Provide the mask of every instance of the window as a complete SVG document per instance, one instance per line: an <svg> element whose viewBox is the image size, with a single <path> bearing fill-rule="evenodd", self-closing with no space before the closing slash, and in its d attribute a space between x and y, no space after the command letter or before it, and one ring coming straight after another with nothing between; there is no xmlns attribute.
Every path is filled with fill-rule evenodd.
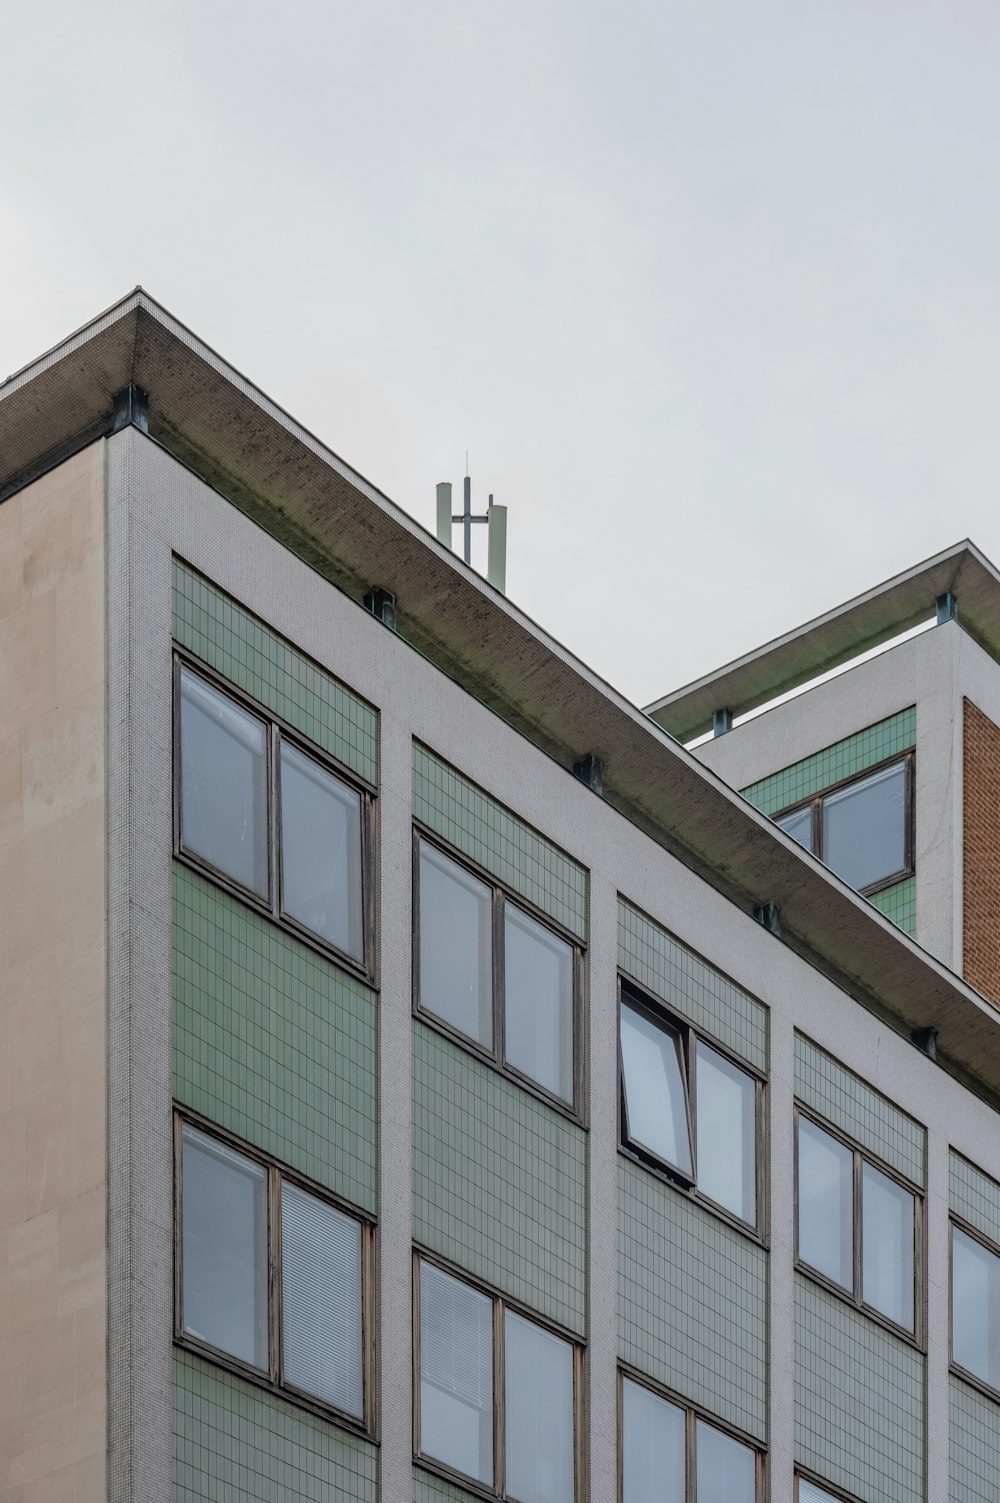
<svg viewBox="0 0 1000 1503"><path fill-rule="evenodd" d="M952 1225L952 1363L992 1389L1000 1392L1000 1252L956 1225Z"/></svg>
<svg viewBox="0 0 1000 1503"><path fill-rule="evenodd" d="M796 1482L795 1503L839 1503L838 1497L802 1476L796 1476Z"/></svg>
<svg viewBox="0 0 1000 1503"><path fill-rule="evenodd" d="M754 1503L758 1496L760 1461L754 1448L735 1438L675 1401L668 1400L625 1375L620 1375L622 1503Z"/></svg>
<svg viewBox="0 0 1000 1503"><path fill-rule="evenodd" d="M915 1335L915 1256L918 1200L914 1191L800 1112L797 1118L797 1261L804 1267L857 1302L910 1334Z"/></svg>
<svg viewBox="0 0 1000 1503"><path fill-rule="evenodd" d="M365 874L367 845L368 797L288 738L284 730L179 661L177 672L177 849L284 922L363 967L365 962Z"/></svg>
<svg viewBox="0 0 1000 1503"><path fill-rule="evenodd" d="M270 1386L291 1390L363 1424L367 1423L365 1368L365 1287L371 1258L372 1228L285 1177L276 1168L179 1119L178 1140L179 1273L177 1291L177 1339L199 1345L250 1370Z"/></svg>
<svg viewBox="0 0 1000 1503"><path fill-rule="evenodd" d="M565 1106L577 1107L574 1040L579 950L574 943L518 905L496 884L476 874L421 836L417 841L417 1007L479 1047L498 1065L531 1082Z"/></svg>
<svg viewBox="0 0 1000 1503"><path fill-rule="evenodd" d="M418 1382L415 1386L414 1448L418 1458L519 1503L572 1503L575 1497L579 1349L564 1338L509 1308L506 1303L418 1256L415 1267Z"/></svg>
<svg viewBox="0 0 1000 1503"><path fill-rule="evenodd" d="M872 892L902 879L913 872L912 832L913 776L913 753L812 799L807 803L775 816L776 822L795 840L813 853L846 882L862 893Z"/></svg>
<svg viewBox="0 0 1000 1503"><path fill-rule="evenodd" d="M744 1223L757 1226L757 1153L760 1086L757 1078L637 994L622 988L620 998L621 1140L646 1161L662 1167Z"/></svg>

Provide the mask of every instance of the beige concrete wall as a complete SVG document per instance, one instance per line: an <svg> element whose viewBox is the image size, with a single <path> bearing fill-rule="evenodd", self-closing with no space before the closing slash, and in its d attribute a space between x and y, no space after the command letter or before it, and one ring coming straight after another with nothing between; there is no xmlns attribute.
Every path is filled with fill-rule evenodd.
<svg viewBox="0 0 1000 1503"><path fill-rule="evenodd" d="M106 1495L105 1056L105 853L104 442L97 443L0 505L0 1503L95 1503Z"/></svg>

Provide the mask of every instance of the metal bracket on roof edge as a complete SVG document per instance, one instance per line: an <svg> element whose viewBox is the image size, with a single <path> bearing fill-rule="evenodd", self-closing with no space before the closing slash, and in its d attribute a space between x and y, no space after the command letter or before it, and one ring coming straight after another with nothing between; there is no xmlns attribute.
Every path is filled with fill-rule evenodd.
<svg viewBox="0 0 1000 1503"><path fill-rule="evenodd" d="M780 908L776 903L771 901L753 908L753 918L775 937L781 937Z"/></svg>
<svg viewBox="0 0 1000 1503"><path fill-rule="evenodd" d="M374 588L364 596L364 606L388 628L392 631L396 631L396 600L394 594L382 588Z"/></svg>
<svg viewBox="0 0 1000 1503"><path fill-rule="evenodd" d="M149 398L147 393L135 383L131 383L114 395L111 433L116 433L129 426L135 426L141 433L148 433Z"/></svg>
<svg viewBox="0 0 1000 1503"><path fill-rule="evenodd" d="M958 619L958 610L957 597L949 591L937 597L936 602L936 620L939 625L949 621Z"/></svg>
<svg viewBox="0 0 1000 1503"><path fill-rule="evenodd" d="M589 787L597 796L603 796L603 765L600 759L589 753L574 763L573 768L574 775Z"/></svg>
<svg viewBox="0 0 1000 1503"><path fill-rule="evenodd" d="M937 1059L937 1045L938 1031L936 1027L930 1026L916 1029L911 1032L911 1040L915 1046L933 1060Z"/></svg>
<svg viewBox="0 0 1000 1503"><path fill-rule="evenodd" d="M712 735L717 738L733 730L733 711L728 708L718 708L713 712Z"/></svg>

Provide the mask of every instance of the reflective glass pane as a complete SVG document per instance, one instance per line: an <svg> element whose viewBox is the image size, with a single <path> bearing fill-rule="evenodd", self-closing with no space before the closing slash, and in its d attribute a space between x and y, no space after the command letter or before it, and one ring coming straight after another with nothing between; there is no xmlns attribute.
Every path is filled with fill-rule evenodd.
<svg viewBox="0 0 1000 1503"><path fill-rule="evenodd" d="M952 1227L952 1300L953 1358L956 1363L995 1389L1000 1389L1000 1258L958 1228Z"/></svg>
<svg viewBox="0 0 1000 1503"><path fill-rule="evenodd" d="M860 890L904 869L906 864L906 763L898 763L824 798L822 806L823 836L823 857L825 864L852 886Z"/></svg>
<svg viewBox="0 0 1000 1503"><path fill-rule="evenodd" d="M777 824L789 835L808 850L812 850L812 806L807 806L775 820Z"/></svg>
<svg viewBox="0 0 1000 1503"><path fill-rule="evenodd" d="M180 717L181 779L180 837L182 846L243 886L265 898L268 894L266 725L189 670L182 667Z"/></svg>
<svg viewBox="0 0 1000 1503"><path fill-rule="evenodd" d="M266 1170L190 1126L183 1129L182 1204L183 1274L183 1324L185 1332L260 1369L268 1367L267 1320Z"/></svg>
<svg viewBox="0 0 1000 1503"><path fill-rule="evenodd" d="M292 745L281 742L281 840L283 912L358 961L363 959L362 849L362 807L360 795Z"/></svg>
<svg viewBox="0 0 1000 1503"><path fill-rule="evenodd" d="M567 1102L573 1101L573 951L570 945L534 919L508 902L505 906L504 994L507 1062Z"/></svg>
<svg viewBox="0 0 1000 1503"><path fill-rule="evenodd" d="M756 1083L750 1076L699 1040L696 1047L697 1065L696 1094L697 1118L697 1184L703 1193L748 1223L756 1223Z"/></svg>
<svg viewBox="0 0 1000 1503"><path fill-rule="evenodd" d="M622 1456L623 1482L623 1503L685 1503L685 1416L683 1411L642 1386L625 1379L623 1383Z"/></svg>
<svg viewBox="0 0 1000 1503"><path fill-rule="evenodd" d="M282 1232L282 1270L283 1368L286 1381L361 1419L363 1411L362 1271L361 1266L362 1231L360 1224L324 1202L286 1183L281 1190Z"/></svg>
<svg viewBox="0 0 1000 1503"><path fill-rule="evenodd" d="M877 1169L865 1162L862 1181L863 1288L862 1297L866 1303L911 1332L914 1322L914 1200L911 1194Z"/></svg>
<svg viewBox="0 0 1000 1503"><path fill-rule="evenodd" d="M755 1454L750 1448L704 1422L699 1420L697 1424L696 1493L698 1503L754 1503L756 1482Z"/></svg>
<svg viewBox="0 0 1000 1503"><path fill-rule="evenodd" d="M834 1497L807 1480L800 1478L799 1483L798 1503L840 1503Z"/></svg>
<svg viewBox="0 0 1000 1503"><path fill-rule="evenodd" d="M488 1297L426 1263L420 1263L420 1451L487 1485L493 1483L493 1304Z"/></svg>
<svg viewBox="0 0 1000 1503"><path fill-rule="evenodd" d="M491 889L433 847L421 841L419 891L420 1005L484 1046L492 1049L492 984Z"/></svg>
<svg viewBox="0 0 1000 1503"><path fill-rule="evenodd" d="M571 1345L534 1324L507 1310L505 1320L506 1495L520 1503L574 1503L574 1471L573 1363Z"/></svg>
<svg viewBox="0 0 1000 1503"><path fill-rule="evenodd" d="M621 1051L629 1138L685 1173L691 1174L691 1157L684 1082L679 1053L679 1039L673 1031L654 1023L644 1014L623 1002L621 1008Z"/></svg>
<svg viewBox="0 0 1000 1503"><path fill-rule="evenodd" d="M850 1150L806 1119L800 1116L798 1130L798 1238L800 1259L846 1289L853 1292L853 1154Z"/></svg>

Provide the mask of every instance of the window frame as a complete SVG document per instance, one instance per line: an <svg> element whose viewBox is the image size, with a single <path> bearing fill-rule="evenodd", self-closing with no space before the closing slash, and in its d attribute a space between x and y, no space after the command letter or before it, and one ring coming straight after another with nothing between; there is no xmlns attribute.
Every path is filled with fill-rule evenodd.
<svg viewBox="0 0 1000 1503"><path fill-rule="evenodd" d="M376 1439L376 1218L347 1202L327 1188L282 1165L278 1161L199 1114L175 1107L173 1113L173 1339L175 1346L191 1351L264 1389L372 1440ZM189 1126L265 1170L267 1276L266 1280L268 1359L266 1371L188 1332L184 1326L183 1293L183 1134ZM362 1418L339 1408L284 1379L281 1186L286 1182L360 1224L361 1236Z"/></svg>
<svg viewBox="0 0 1000 1503"><path fill-rule="evenodd" d="M955 1361L954 1354L954 1247L953 1230L956 1228L1000 1261L1000 1243L995 1242L954 1210L949 1209L948 1268L949 1365L949 1371L994 1401L1000 1400L1000 1386L996 1387Z"/></svg>
<svg viewBox="0 0 1000 1503"><path fill-rule="evenodd" d="M825 1480L803 1468L796 1466L793 1481L793 1503L800 1503L800 1483L804 1482L811 1486L819 1489L830 1497L831 1503L861 1503L854 1495L846 1493L841 1489L835 1488Z"/></svg>
<svg viewBox="0 0 1000 1503"><path fill-rule="evenodd" d="M754 1503L764 1503L768 1496L769 1456L762 1443L721 1419L693 1401L676 1393L627 1363L619 1362L617 1367L616 1388L617 1418L617 1503L624 1503L624 1384L626 1380L681 1410L684 1415L685 1472L684 1503L697 1503L697 1426L700 1420L753 1452L755 1459L755 1488Z"/></svg>
<svg viewBox="0 0 1000 1503"><path fill-rule="evenodd" d="M505 1336L504 1315L509 1311L567 1344L571 1348L573 1383L573 1414L574 1503L581 1503L587 1493L583 1484L586 1435L584 1346L580 1337L499 1291L474 1275L419 1245L412 1248L412 1464L493 1503L513 1503L506 1491L506 1439ZM493 1438L494 1482L492 1487L456 1470L445 1462L421 1452L421 1348L420 1269L423 1262L492 1300L493 1380Z"/></svg>
<svg viewBox="0 0 1000 1503"><path fill-rule="evenodd" d="M419 823L414 823L412 845L412 1014L580 1126L586 1126L584 1106L585 1080L583 1057L586 947L578 938L482 868ZM421 920L420 848L422 841L490 889L491 991L492 1048L488 1048L423 1005L420 994L421 972ZM544 1085L506 1061L505 946L504 912L507 903L529 916L570 947L572 954L572 1103L548 1090Z"/></svg>
<svg viewBox="0 0 1000 1503"><path fill-rule="evenodd" d="M173 816L173 856L267 918L282 929L377 989L377 950L375 931L376 887L375 869L377 789L297 732L286 721L240 690L187 650L174 643L172 681ZM266 768L266 827L268 892L266 898L243 885L207 859L188 849L182 842L181 671L187 670L262 724L265 734ZM362 957L353 957L284 912L283 851L281 812L281 745L285 742L360 797L361 863Z"/></svg>
<svg viewBox="0 0 1000 1503"><path fill-rule="evenodd" d="M766 1246L767 1207L766 1102L766 1077L725 1045L643 992L619 972L617 990L618 1112L619 1152L680 1190L748 1236ZM747 1076L755 1086L754 1105L755 1222L748 1222L701 1190L698 1183L697 1106L697 1081L696 1046L700 1041ZM621 1009L623 1002L640 1012L655 1026L669 1030L679 1037L682 1082L685 1093L693 1172L690 1177L653 1151L629 1137L624 1071L621 1047Z"/></svg>
<svg viewBox="0 0 1000 1503"><path fill-rule="evenodd" d="M915 875L915 748L906 751L888 758L825 788L819 793L784 807L769 817L776 823L807 808L811 809L810 841L809 852L825 864L823 849L823 805L826 799L868 779L898 763L905 764L904 867L863 887L853 889L862 896L871 897Z"/></svg>
<svg viewBox="0 0 1000 1503"><path fill-rule="evenodd" d="M795 1269L922 1352L926 1352L925 1263L926 1224L924 1191L887 1162L859 1144L813 1110L796 1100L793 1107L794 1206L793 1244ZM848 1290L802 1259L799 1250L799 1122L803 1118L852 1153L852 1288ZM904 1190L913 1198L913 1331L899 1324L863 1299L864 1226L863 1221L863 1170L866 1163Z"/></svg>

